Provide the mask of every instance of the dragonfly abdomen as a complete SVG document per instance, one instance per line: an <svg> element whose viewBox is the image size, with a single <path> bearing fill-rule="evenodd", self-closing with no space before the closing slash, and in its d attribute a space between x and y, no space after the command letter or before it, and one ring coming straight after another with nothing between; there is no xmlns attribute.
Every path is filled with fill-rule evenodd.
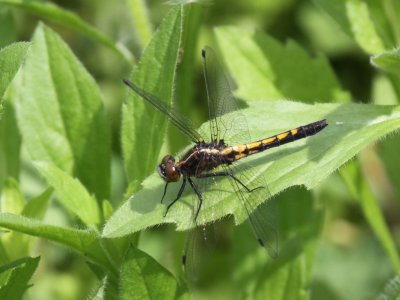
<svg viewBox="0 0 400 300"><path fill-rule="evenodd" d="M274 147L277 147L306 137L311 136L317 133L327 126L326 120L321 120L319 121L295 128L270 137L253 142L245 144L241 144L225 148L222 152L222 156L223 154L229 162L232 162L250 155L258 153Z"/></svg>

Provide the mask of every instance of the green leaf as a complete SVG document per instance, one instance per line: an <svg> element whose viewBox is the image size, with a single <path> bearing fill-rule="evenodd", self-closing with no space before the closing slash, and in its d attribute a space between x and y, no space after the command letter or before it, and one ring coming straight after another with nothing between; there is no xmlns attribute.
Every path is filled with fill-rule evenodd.
<svg viewBox="0 0 400 300"><path fill-rule="evenodd" d="M345 102L349 100L350 96L342 90L326 58L322 55L312 58L296 43L290 40L284 45L280 44L277 40L261 32L243 30L233 27L218 27L215 32L219 46L223 54L223 58L231 75L235 80L238 86L236 94L239 98L248 100L277 99L295 99L301 101Z"/></svg>
<svg viewBox="0 0 400 300"><path fill-rule="evenodd" d="M39 257L33 258L29 257L25 257L8 265L0 267L0 273L7 271L9 271L7 282L0 286L0 299L21 299L26 290L30 287L29 282L33 274L37 268L40 259ZM7 270L11 268L11 271Z"/></svg>
<svg viewBox="0 0 400 300"><path fill-rule="evenodd" d="M99 286L89 295L87 299L90 300L106 300L107 279L107 277L104 277L101 281Z"/></svg>
<svg viewBox="0 0 400 300"><path fill-rule="evenodd" d="M395 270L400 272L400 258L396 249L396 245L391 235L381 210L363 174L361 173L359 163L353 162L341 171L341 174L352 195L360 204L366 219L382 245L387 253Z"/></svg>
<svg viewBox="0 0 400 300"><path fill-rule="evenodd" d="M26 146L33 160L51 162L64 171L77 177L91 193L95 194L99 202L109 197L110 189L110 134L109 125L106 119L99 89L92 78L58 35L44 25L39 25L34 34L30 51L15 83L12 96L16 98L18 123Z"/></svg>
<svg viewBox="0 0 400 300"><path fill-rule="evenodd" d="M48 207L48 203L51 196L53 192L53 188L47 188L43 193L36 197L28 201L24 208L22 212L22 215L26 217L41 220L44 216Z"/></svg>
<svg viewBox="0 0 400 300"><path fill-rule="evenodd" d="M7 5L7 6L19 8L43 18L46 18L52 21L77 31L83 34L97 42L109 48L115 53L128 61L132 61L132 54L127 49L122 47L99 31L97 29L81 19L78 15L69 11L63 9L53 3L36 0L27 1L25 0L0 0L0 5Z"/></svg>
<svg viewBox="0 0 400 300"><path fill-rule="evenodd" d="M174 107L179 107L181 113L188 116L198 113L198 111L193 110L195 86L193 84L197 75L198 60L200 57L197 44L202 26L203 18L205 9L204 5L196 4L189 4L185 6L185 13L183 22L184 26L181 45L180 46L174 94ZM187 142L187 138L180 133L173 125L168 128L168 142L172 150L173 149L181 149Z"/></svg>
<svg viewBox="0 0 400 300"><path fill-rule="evenodd" d="M158 158L160 150L166 130L166 122L165 118L146 103L136 94L130 91L127 101L123 108L122 133L122 144L124 156L124 162L129 182L134 180L139 183L154 170L154 161ZM182 37L184 7L178 6L171 9L167 16L164 19L150 43L146 48L141 58L140 64L134 69L131 77L132 81L147 91L157 96L168 104L172 103L173 88L176 72L176 67L179 49ZM146 149L146 151L138 151L138 149Z"/></svg>
<svg viewBox="0 0 400 300"><path fill-rule="evenodd" d="M25 217L7 213L0 213L0 227L6 228L12 230L56 242L75 250L107 270L115 275L115 269L103 251L98 234L96 231L90 229L86 230L82 230L63 227L45 224L39 221Z"/></svg>
<svg viewBox="0 0 400 300"><path fill-rule="evenodd" d="M372 65L385 71L395 75L400 76L400 49L394 49L394 50L382 52L371 57L371 61Z"/></svg>
<svg viewBox="0 0 400 300"><path fill-rule="evenodd" d="M376 299L377 300L398 300L400 296L400 276L398 275L397 275L391 279L385 286L384 289Z"/></svg>
<svg viewBox="0 0 400 300"><path fill-rule="evenodd" d="M50 163L42 162L35 162L34 165L47 181L55 190L61 203L71 212L77 216L85 225L92 226L99 225L100 221L99 207L97 206L96 199L92 197L81 183L77 180Z"/></svg>
<svg viewBox="0 0 400 300"><path fill-rule="evenodd" d="M150 256L134 247L131 246L121 267L120 280L120 299L176 299L181 292L174 276L160 265Z"/></svg>
<svg viewBox="0 0 400 300"><path fill-rule="evenodd" d="M8 178L5 183L3 189L1 196L1 212L8 213L20 214L24 207L26 202L22 193L16 180L12 178Z"/></svg>
<svg viewBox="0 0 400 300"><path fill-rule="evenodd" d="M270 192L272 196L291 186L298 185L304 185L309 189L313 188L369 144L374 142L400 127L400 108L392 106L383 106L348 104L323 104L309 105L293 102L281 101L262 103L263 102L249 102L249 107L241 112L247 117L250 133L254 140L270 136L295 127L326 118L329 126L315 136L305 139L249 157L238 162L239 167L252 167L255 176L264 175ZM104 228L103 235L109 237L122 236L161 223L176 223L179 230L184 230L193 226L193 206L191 193L185 196L172 207L165 218L163 216L167 205L177 194L180 184L170 184L164 205L160 203L164 188L164 184L157 174L152 174L143 184L143 189L134 195L114 213ZM234 214L236 224L243 222L246 217L239 202L235 198L228 180L225 179L218 181L218 190L210 190L203 194L207 199L204 203L198 218L199 224L215 221L229 214ZM202 129L207 130L208 126L206 123Z"/></svg>
<svg viewBox="0 0 400 300"><path fill-rule="evenodd" d="M312 0L315 4L323 9L332 19L338 23L342 30L354 40L363 50L369 54L373 54L381 52L384 50L384 46L383 42L378 34L377 29L370 12L368 5L365 1L357 0L340 0L336 1L326 0Z"/></svg>
<svg viewBox="0 0 400 300"><path fill-rule="evenodd" d="M9 178L5 183L1 196L1 213L7 213L20 214L24 208L26 202L18 184L13 178ZM1 236L1 241L4 247L4 249L8 261L24 256L29 255L29 239L25 236L17 232L7 232Z"/></svg>
<svg viewBox="0 0 400 300"><path fill-rule="evenodd" d="M14 106L8 101L4 101L4 112L3 114L0 106L0 186L6 178L12 176L10 177L18 178L20 165L20 146L21 140L15 117ZM0 105L8 87L14 78L22 63L29 47L29 43L16 43L0 50Z"/></svg>

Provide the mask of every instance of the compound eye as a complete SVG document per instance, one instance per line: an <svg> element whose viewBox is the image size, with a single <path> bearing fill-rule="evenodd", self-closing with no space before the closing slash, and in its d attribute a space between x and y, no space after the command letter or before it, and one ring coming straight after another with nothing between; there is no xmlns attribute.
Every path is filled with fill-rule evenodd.
<svg viewBox="0 0 400 300"><path fill-rule="evenodd" d="M165 170L166 172L166 177L168 181L174 181L174 182L179 180L180 176L180 174L176 168L175 165L170 164L168 165L167 165Z"/></svg>
<svg viewBox="0 0 400 300"><path fill-rule="evenodd" d="M175 164L175 160L173 156L169 155L166 155L162 160L158 168L158 172L163 179L168 182L177 181L180 179L180 173L177 169Z"/></svg>

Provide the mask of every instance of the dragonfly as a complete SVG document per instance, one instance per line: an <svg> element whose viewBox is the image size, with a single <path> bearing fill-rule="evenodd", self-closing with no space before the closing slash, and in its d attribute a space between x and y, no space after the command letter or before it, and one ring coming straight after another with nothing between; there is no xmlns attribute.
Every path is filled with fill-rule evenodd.
<svg viewBox="0 0 400 300"><path fill-rule="evenodd" d="M203 205L207 198L207 192L212 184L211 180L218 184L218 179L226 178L230 181L234 194L244 211L259 244L266 249L271 257L277 257L278 240L273 210L269 199L271 195L262 175L254 175L251 168L240 169L237 165L238 161L272 148L277 147L317 134L328 125L326 119L321 120L254 141L250 138L246 121L233 94L230 82L214 51L208 46L201 51L204 78L207 94L209 114L209 128L210 136L207 140L191 121L187 118L154 95L149 93L129 80L124 80L125 84L148 103L161 113L179 130L195 144L184 155L177 160L174 156L169 154L163 157L158 167L158 173L165 182L165 186L161 199L162 203L165 198L169 184L180 182L180 187L176 195L166 207L164 218L175 203L181 199L188 185L199 202L194 211L194 219L195 226ZM185 251L182 260L185 269L188 255Z"/></svg>

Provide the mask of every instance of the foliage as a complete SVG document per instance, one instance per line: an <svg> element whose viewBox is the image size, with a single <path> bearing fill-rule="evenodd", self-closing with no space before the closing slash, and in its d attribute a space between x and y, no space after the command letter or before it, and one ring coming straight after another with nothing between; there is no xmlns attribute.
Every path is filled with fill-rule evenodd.
<svg viewBox="0 0 400 300"><path fill-rule="evenodd" d="M394 298L398 291L398 278L388 281L400 268L396 230L396 209L385 209L399 204L400 185L397 130L400 126L400 82L398 69L400 36L395 1L382 2L354 0L301 2L271 0L261 3L219 2L211 5L186 1L169 6L148 6L142 1L92 3L76 7L66 2L0 0L0 98L0 177L1 199L0 226L3 230L0 240L0 298L25 299L179 299L200 298L337 299ZM256 244L244 222L247 216L232 193L227 179L218 181L219 191L211 189L203 194L208 198L199 215L199 224L212 224L217 242L212 252L198 247L196 255L205 257L198 283L188 281L177 262L182 244L180 231L193 227L193 196L188 192L164 217L165 203L159 203L165 185L153 169L164 153L184 152L190 144L156 111L122 84L122 79L127 78L163 100L169 108L179 106L183 114L201 124L200 132L208 133L204 86L197 61L203 41L217 48L235 87L234 93L243 108L222 117L234 119L238 114L246 116L251 137L258 139L325 118L329 125L318 135L248 158L239 164L241 168L252 167L257 178L266 178L271 199L277 206L281 254L277 260L270 259ZM348 37L331 45L329 51L319 45L316 31L307 31L302 14L324 23L324 37L340 31ZM391 94L391 105L358 102L359 95L365 95L382 104ZM166 200L177 194L179 186L170 184ZM342 64L354 56L355 67ZM18 42L24 35L31 35L30 42ZM353 74L359 72L360 83L354 83ZM372 85L363 85L364 75ZM33 32L28 31L32 22L36 25ZM370 65L358 65L369 58ZM39 264L42 272L33 275ZM284 14L299 16L289 20ZM379 296L385 281L389 282ZM22 29L17 30L18 19Z"/></svg>

